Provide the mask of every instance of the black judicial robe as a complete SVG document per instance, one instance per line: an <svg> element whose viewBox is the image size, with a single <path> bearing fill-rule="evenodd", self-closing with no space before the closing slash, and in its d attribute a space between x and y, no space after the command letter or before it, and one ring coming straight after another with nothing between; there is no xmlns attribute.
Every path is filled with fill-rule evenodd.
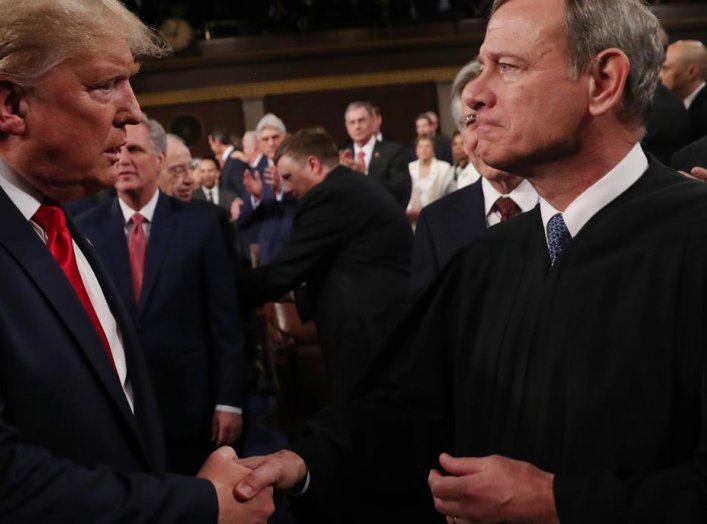
<svg viewBox="0 0 707 524"><path fill-rule="evenodd" d="M347 404L324 411L309 424L309 436L291 447L306 459L312 478L310 500L316 501L338 475L360 475L362 490L384 493L390 519L409 503L432 507L425 476L441 450L460 456L502 455L529 462L555 474L554 494L561 523L666 522L707 523L707 184L687 179L654 162L645 174L630 188L594 216L577 235L554 267L550 267L539 208L492 228L453 259L431 288L419 298L381 353L367 384ZM411 497L409 489L426 496Z"/></svg>

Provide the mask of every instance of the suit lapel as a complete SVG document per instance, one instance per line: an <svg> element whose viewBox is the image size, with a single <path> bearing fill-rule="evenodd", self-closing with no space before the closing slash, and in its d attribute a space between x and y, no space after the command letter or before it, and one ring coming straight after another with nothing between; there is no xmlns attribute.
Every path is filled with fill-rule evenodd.
<svg viewBox="0 0 707 524"><path fill-rule="evenodd" d="M172 213L170 198L160 192L150 230L146 254L142 289L136 318L140 319L149 300L150 295L153 290L173 232L176 226L177 216Z"/></svg>
<svg viewBox="0 0 707 524"><path fill-rule="evenodd" d="M100 338L68 279L54 258L28 222L6 195L4 191L0 190L0 219L4 227L0 229L0 243L24 270L53 309L56 316L75 340L77 348L82 352L98 378L99 382L116 404L117 408L140 442L142 442L135 419L130 410L121 385ZM107 285L108 279L105 272L98 261L93 249L75 227L68 216L67 221L72 235L89 262L103 289L113 288ZM106 293L107 300L111 293Z"/></svg>

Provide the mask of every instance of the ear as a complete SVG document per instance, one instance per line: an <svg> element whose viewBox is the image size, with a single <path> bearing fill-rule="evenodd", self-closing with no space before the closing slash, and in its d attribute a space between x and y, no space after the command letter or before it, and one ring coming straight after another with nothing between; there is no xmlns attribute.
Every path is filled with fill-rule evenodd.
<svg viewBox="0 0 707 524"><path fill-rule="evenodd" d="M592 61L589 73L590 77L589 88L589 108L591 115L600 116L619 106L623 100L624 89L630 70L630 61L623 51L613 48L601 51Z"/></svg>
<svg viewBox="0 0 707 524"><path fill-rule="evenodd" d="M5 134L16 135L21 135L25 132L26 126L25 118L27 113L27 106L26 95L23 89L9 81L0 81L0 132Z"/></svg>

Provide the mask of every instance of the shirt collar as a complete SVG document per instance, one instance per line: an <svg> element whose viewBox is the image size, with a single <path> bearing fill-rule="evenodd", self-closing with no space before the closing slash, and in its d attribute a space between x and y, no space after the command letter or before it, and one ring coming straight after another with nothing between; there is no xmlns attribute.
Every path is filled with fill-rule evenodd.
<svg viewBox="0 0 707 524"><path fill-rule="evenodd" d="M222 161L226 161L233 152L235 150L235 146L230 146L226 148L226 150L222 153L221 157Z"/></svg>
<svg viewBox="0 0 707 524"><path fill-rule="evenodd" d="M157 189L151 199L141 209L137 211L129 207L122 199L118 198L118 200L124 219L124 223L127 224L135 213L140 213L147 222L152 222L157 202L161 191Z"/></svg>
<svg viewBox="0 0 707 524"><path fill-rule="evenodd" d="M705 88L706 83L702 82L693 92L684 99L684 104L687 110L690 106L699 93L703 88Z"/></svg>
<svg viewBox="0 0 707 524"><path fill-rule="evenodd" d="M365 153L368 159L371 155L373 150L376 142L376 138L375 135L372 135L364 146L360 147L358 144L354 143L354 154L357 154L359 150L363 150Z"/></svg>
<svg viewBox="0 0 707 524"><path fill-rule="evenodd" d="M15 170L11 167L0 157L0 186L5 192L13 203L27 220L30 220L39 208L45 198L43 194L31 185Z"/></svg>
<svg viewBox="0 0 707 524"><path fill-rule="evenodd" d="M502 194L495 188L491 184L486 178L482 177L482 182L481 182L484 199L486 217L491 211L492 207L498 198L505 196L512 198L521 210L521 212L527 212L536 206L538 202L538 196L536 191L528 181L524 180L507 195Z"/></svg>
<svg viewBox="0 0 707 524"><path fill-rule="evenodd" d="M634 184L648 168L648 160L638 142L625 157L611 170L577 197L562 213L563 218L568 230L572 237L576 236L584 225L599 211ZM547 224L551 217L560 212L540 197L540 209L544 228L547 235Z"/></svg>

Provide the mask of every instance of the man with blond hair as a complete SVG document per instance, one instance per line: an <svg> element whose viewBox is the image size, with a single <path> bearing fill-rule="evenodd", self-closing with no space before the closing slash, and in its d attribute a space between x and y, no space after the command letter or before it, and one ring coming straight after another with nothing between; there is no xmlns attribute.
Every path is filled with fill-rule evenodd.
<svg viewBox="0 0 707 524"><path fill-rule="evenodd" d="M481 73L463 92L463 102L477 114L478 154L487 165L528 178L540 196L538 207L489 229L449 264L433 287L419 297L372 367L376 370L345 403L311 420L308 436L278 454L245 462L256 469L235 489L245 499L265 486L290 487L301 481L307 499L317 502L335 487L337 475L357 475L362 481L356 497L379 501L379 522L426 522L423 512L433 504L448 524L515 522L552 523L704 523L707 507L707 322L707 187L647 158L639 145L663 56L656 18L641 0L496 0L480 52ZM352 502L337 522L356 522L356 504Z"/></svg>
<svg viewBox="0 0 707 524"><path fill-rule="evenodd" d="M91 244L77 230L60 205L116 183L116 164L126 140L125 127L141 121L141 114L129 80L137 71L136 57L162 55L166 51L147 27L115 0L0 0L0 186L0 275L0 462L3 472L0 482L0 520L13 523L64 522L238 523L265 522L273 503L262 498L252 506L235 502L231 488L247 470L236 466L233 449L221 448L209 457L196 478L165 474L160 422L136 333L126 309Z"/></svg>

